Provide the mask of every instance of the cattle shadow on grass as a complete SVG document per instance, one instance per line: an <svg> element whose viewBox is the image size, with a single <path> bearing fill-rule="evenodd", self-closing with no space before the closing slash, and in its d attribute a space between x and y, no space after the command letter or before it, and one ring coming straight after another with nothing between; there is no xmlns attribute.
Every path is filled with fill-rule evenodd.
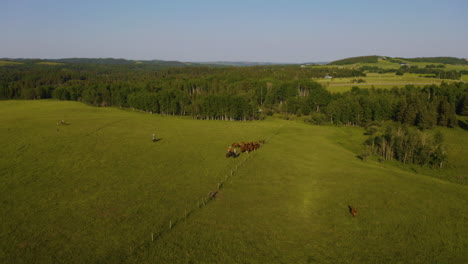
<svg viewBox="0 0 468 264"><path fill-rule="evenodd" d="M153 139L152 142L158 142L162 140L162 138L157 138L159 139Z"/></svg>

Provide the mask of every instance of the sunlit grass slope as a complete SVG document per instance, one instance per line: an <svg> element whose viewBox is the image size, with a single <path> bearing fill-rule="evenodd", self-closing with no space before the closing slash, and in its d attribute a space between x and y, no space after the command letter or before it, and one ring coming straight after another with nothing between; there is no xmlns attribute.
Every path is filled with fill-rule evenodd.
<svg viewBox="0 0 468 264"><path fill-rule="evenodd" d="M401 170L390 164L361 161L355 157L362 151L363 131L358 128L318 127L289 121L273 120L250 122L203 121L153 115L110 108L96 108L73 102L39 101L2 101L0 105L0 203L0 237L0 263L465 263L468 249L468 188L464 186ZM269 139L259 150L235 159L225 159L224 152L230 142ZM232 172L214 200L199 208L200 201ZM348 212L348 205L355 207L359 214L354 219ZM156 143L150 142L153 131L162 139ZM63 119L70 124L57 126L56 122Z"/></svg>

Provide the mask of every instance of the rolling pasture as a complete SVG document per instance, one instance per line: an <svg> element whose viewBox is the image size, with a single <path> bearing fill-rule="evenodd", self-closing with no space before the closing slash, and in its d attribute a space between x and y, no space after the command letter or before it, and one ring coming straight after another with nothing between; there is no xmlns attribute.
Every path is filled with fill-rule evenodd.
<svg viewBox="0 0 468 264"><path fill-rule="evenodd" d="M274 119L251 122L205 121L148 114L123 109L90 107L79 102L39 101L0 101L0 218L0 263L466 263L468 248L468 185L445 181L372 159L364 163L356 157L363 151L363 128L312 126L299 122ZM457 146L449 155L455 156L449 176L466 177L467 150L466 131L458 129L442 129L449 143ZM242 153L237 159L224 157L227 146L234 142L259 140L266 139L266 144L250 154ZM353 217L348 210L348 204L357 209L357 216ZM157 134L158 142L151 142L152 133ZM207 194L217 192L216 196L209 200ZM62 119L65 124L56 125Z"/></svg>
<svg viewBox="0 0 468 264"><path fill-rule="evenodd" d="M362 88L369 88L371 87L389 89L395 87L401 88L409 84L420 86L435 84L439 85L442 81L446 82L463 81L468 81L468 76L462 75L460 80L429 78L424 77L424 74L420 74L406 73L400 76L393 73L373 73L367 72L367 77L361 77L340 78L326 79L316 79L314 80L324 85L330 92L340 92L349 91L354 86L358 86ZM374 63L357 63L345 65L332 65L308 66L309 67L315 67L319 68L324 67L333 67L358 69L363 66L374 67L378 67L385 70L392 69L398 70L401 66L401 64L394 62L389 61L391 60L378 59L378 62ZM417 66L420 68L424 68L428 65L439 65L443 63L419 62L406 61L403 59L398 59L402 62L408 63L411 66ZM459 65L443 64L445 68L442 69L444 70L468 71L468 65ZM352 83L356 79L361 79L365 80L365 83Z"/></svg>
<svg viewBox="0 0 468 264"><path fill-rule="evenodd" d="M15 65L19 65L22 63L12 61L4 60L0 60L0 66L4 66Z"/></svg>
<svg viewBox="0 0 468 264"><path fill-rule="evenodd" d="M401 76L395 75L395 73L386 73L382 74L376 73L367 73L366 77L335 78L333 79L314 79L318 82L324 85L329 91L334 92L342 92L350 90L353 86L357 86L361 88L372 88L370 87L390 89L390 88L397 87L401 88L406 85L410 85L421 86L434 84L439 85L443 81L448 82L452 82L455 80L445 80L430 78L421 77L417 74L412 74L406 73ZM353 81L357 79L361 79L365 81L365 83L354 83Z"/></svg>

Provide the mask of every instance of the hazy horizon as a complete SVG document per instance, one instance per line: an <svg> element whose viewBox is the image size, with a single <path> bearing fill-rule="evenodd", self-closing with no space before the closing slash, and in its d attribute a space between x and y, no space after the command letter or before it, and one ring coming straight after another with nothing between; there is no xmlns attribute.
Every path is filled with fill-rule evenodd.
<svg viewBox="0 0 468 264"><path fill-rule="evenodd" d="M4 14L0 18L0 29L4 36L0 48L0 58L38 58L47 59L70 58L122 58L132 60L164 60L190 62L263 62L286 63L326 62L356 56L376 55L396 57L427 57L448 56L462 58L468 58L468 36L465 32L468 27L467 1L454 0L442 2L420 1L352 1L256 1L252 3L248 1L225 2L208 0L196 2L184 1L171 2L153 1L101 1L97 3L87 0L77 2L52 0L36 2L31 0L13 1L8 0L0 4Z"/></svg>

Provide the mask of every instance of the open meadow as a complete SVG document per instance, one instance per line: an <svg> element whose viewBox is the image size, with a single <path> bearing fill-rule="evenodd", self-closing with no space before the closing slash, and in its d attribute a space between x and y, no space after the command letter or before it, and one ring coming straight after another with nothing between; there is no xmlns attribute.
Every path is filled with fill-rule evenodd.
<svg viewBox="0 0 468 264"><path fill-rule="evenodd" d="M371 159L363 161L356 157L363 152L364 130L358 127L314 126L297 121L288 121L271 118L263 121L236 122L192 119L149 114L126 109L93 107L81 103L50 100L0 101L0 251L0 263L374 263L466 263L468 256L468 190L466 182L468 167L468 132L460 128L440 128L447 141L450 166L439 173L413 169ZM238 158L225 158L226 149L233 142L256 141L264 138L267 142L254 152L241 154ZM357 216L353 217L348 210L348 205L357 209ZM154 132L160 141L152 142L151 137ZM451 177L459 180L442 180Z"/></svg>

